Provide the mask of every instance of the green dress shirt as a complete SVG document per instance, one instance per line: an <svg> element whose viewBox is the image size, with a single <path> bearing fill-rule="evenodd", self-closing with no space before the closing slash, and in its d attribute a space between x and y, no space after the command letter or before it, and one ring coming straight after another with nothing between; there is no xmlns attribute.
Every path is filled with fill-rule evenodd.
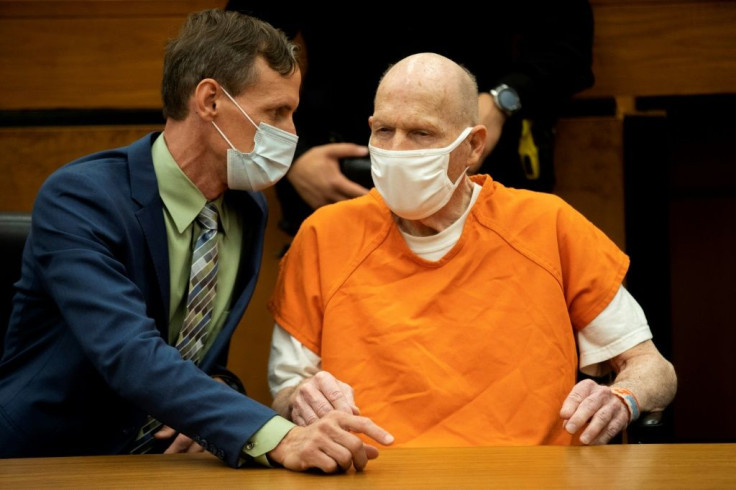
<svg viewBox="0 0 736 490"><path fill-rule="evenodd" d="M196 238L201 230L196 218L207 200L180 168L170 153L162 132L152 145L152 157L160 195L163 202L163 210L167 236L170 272L170 287L169 344L174 345L178 339L185 315L192 252ZM220 225L218 236L219 262L217 280L217 286L212 319L209 325L203 355L210 347L228 317L239 263L243 232L240 210L227 206L221 196L213 202L218 210ZM265 454L277 446L294 424L278 415L270 420L245 443L243 463L250 457L262 464L270 466Z"/></svg>

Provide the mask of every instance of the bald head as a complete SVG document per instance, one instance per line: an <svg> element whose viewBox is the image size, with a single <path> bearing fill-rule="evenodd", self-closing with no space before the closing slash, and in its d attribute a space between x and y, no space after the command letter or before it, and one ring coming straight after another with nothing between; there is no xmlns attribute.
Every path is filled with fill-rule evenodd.
<svg viewBox="0 0 736 490"><path fill-rule="evenodd" d="M379 83L374 103L376 115L384 110L398 111L416 116L422 116L435 120L437 124L450 126L457 129L478 124L478 97L477 84L473 75L464 68L448 58L434 53L420 53L406 57L389 68Z"/></svg>
<svg viewBox="0 0 736 490"><path fill-rule="evenodd" d="M445 57L432 53L419 53L403 59L391 67L384 75L377 89L373 115L368 119L371 129L370 148L374 181L378 190L394 214L399 217L399 225L405 232L417 235L437 233L457 220L469 204L474 185L466 175L468 170L478 164L485 144L486 127L478 123L478 92L474 76L460 65Z"/></svg>

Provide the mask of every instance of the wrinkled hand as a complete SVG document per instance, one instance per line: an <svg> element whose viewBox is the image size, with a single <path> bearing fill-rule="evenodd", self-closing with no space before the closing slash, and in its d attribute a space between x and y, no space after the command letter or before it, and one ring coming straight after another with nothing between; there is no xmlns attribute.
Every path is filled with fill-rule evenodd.
<svg viewBox="0 0 736 490"><path fill-rule="evenodd" d="M501 136L504 124L506 120L506 116L495 104L490 93L483 92L479 96L479 109L480 121L487 127L486 141L481 158L480 162L476 168L471 168L469 173L476 173L484 159L490 154L497 144Z"/></svg>
<svg viewBox="0 0 736 490"><path fill-rule="evenodd" d="M311 148L293 162L288 172L287 177L298 193L307 204L314 209L327 204L359 196L369 192L366 188L352 181L343 175L339 167L339 160L343 158L358 157L364 157L368 155L367 147L349 143L332 143Z"/></svg>
<svg viewBox="0 0 736 490"><path fill-rule="evenodd" d="M612 393L608 386L600 385L587 378L575 385L563 404L559 415L563 420L563 428L573 435L587 424L587 426L580 436L580 441L587 445L601 445L607 443L627 426L629 418L629 414L625 403Z"/></svg>
<svg viewBox="0 0 736 490"><path fill-rule="evenodd" d="M387 445L393 443L394 437L367 418L348 414L338 411L332 411L323 418L306 427L293 427L275 449L267 453L270 459L291 470L303 471L314 467L328 473L349 470L352 465L357 471L362 471L368 461L378 457L378 449L372 445L366 444L353 432L361 433L382 444Z"/></svg>
<svg viewBox="0 0 736 490"><path fill-rule="evenodd" d="M290 417L293 422L302 426L311 424L335 410L350 414L359 415L360 411L355 404L353 390L351 386L339 380L327 371L321 371L313 376L302 381L293 391L290 396Z"/></svg>
<svg viewBox="0 0 736 490"><path fill-rule="evenodd" d="M200 445L184 434L178 434L172 443L164 452L164 454L183 453L195 453L206 452ZM169 439L175 435L176 435L176 431L172 428L164 425L160 430L154 433L153 437L160 440L165 439Z"/></svg>

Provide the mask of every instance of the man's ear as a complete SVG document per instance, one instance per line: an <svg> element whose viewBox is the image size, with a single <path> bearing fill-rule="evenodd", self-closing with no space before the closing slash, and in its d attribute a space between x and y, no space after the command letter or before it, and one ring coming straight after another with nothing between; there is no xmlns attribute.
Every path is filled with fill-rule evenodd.
<svg viewBox="0 0 736 490"><path fill-rule="evenodd" d="M214 80L210 78L204 78L195 88L191 103L192 103L194 112L207 121L212 121L217 113L218 105L221 99L220 94L221 91L218 83Z"/></svg>
<svg viewBox="0 0 736 490"><path fill-rule="evenodd" d="M470 169L471 173L475 173L482 163L483 152L486 142L487 130L486 126L482 124L478 124L473 127L468 138L471 146L471 152L468 159L468 166Z"/></svg>

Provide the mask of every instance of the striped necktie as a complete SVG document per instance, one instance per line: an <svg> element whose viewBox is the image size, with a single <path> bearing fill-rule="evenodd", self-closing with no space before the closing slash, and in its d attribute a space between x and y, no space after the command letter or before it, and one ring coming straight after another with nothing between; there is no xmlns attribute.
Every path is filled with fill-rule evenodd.
<svg viewBox="0 0 736 490"><path fill-rule="evenodd" d="M197 217L197 220L201 226L202 230L195 244L190 271L189 288L186 307L186 313L176 346L184 359L198 363L202 354L212 317L218 266L218 249L217 245L218 215L216 207L213 203L207 202ZM155 441L153 434L161 428L162 424L150 415L138 435L131 454L142 454L150 451Z"/></svg>
<svg viewBox="0 0 736 490"><path fill-rule="evenodd" d="M197 363L202 353L205 343L207 333L212 317L218 266L217 262L218 256L217 238L218 220L217 209L213 203L207 203L196 218L202 227L202 231L197 240L193 252L185 319L176 346L184 359L190 359Z"/></svg>

